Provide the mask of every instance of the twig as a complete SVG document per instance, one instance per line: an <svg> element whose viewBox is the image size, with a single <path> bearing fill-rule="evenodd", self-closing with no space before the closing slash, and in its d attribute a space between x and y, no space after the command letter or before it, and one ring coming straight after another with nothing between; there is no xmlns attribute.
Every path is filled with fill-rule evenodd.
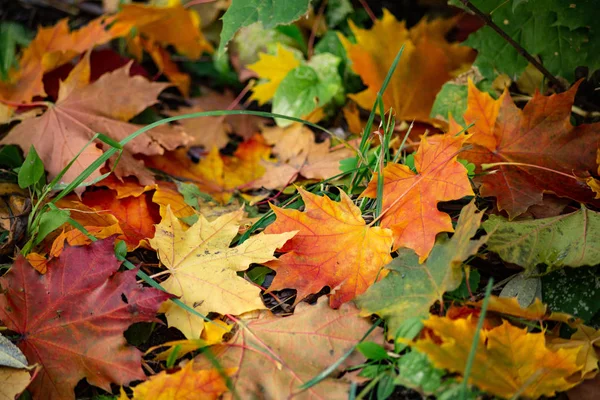
<svg viewBox="0 0 600 400"><path fill-rule="evenodd" d="M327 0L323 0L321 4L318 11L312 26L308 43L307 57L308 59L312 58L317 30L321 21L327 4Z"/></svg>
<svg viewBox="0 0 600 400"><path fill-rule="evenodd" d="M373 23L374 23L378 20L377 19L375 15L371 9L368 4L365 0L359 0L359 2L366 12L370 18Z"/></svg>
<svg viewBox="0 0 600 400"><path fill-rule="evenodd" d="M495 31L506 41L522 56L544 75L558 90L562 91L566 90L562 82L553 75L536 59L530 54L519 44L503 31L490 17L490 16L484 13L475 6L468 0L461 0L465 7L466 7L484 21L486 25L487 25Z"/></svg>

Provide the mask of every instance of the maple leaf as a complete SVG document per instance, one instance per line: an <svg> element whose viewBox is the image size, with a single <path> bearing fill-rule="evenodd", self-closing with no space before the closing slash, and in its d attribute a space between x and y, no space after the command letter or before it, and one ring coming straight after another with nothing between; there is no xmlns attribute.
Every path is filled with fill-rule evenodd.
<svg viewBox="0 0 600 400"><path fill-rule="evenodd" d="M260 161L267 158L270 152L270 147L265 144L263 138L257 134L253 138L239 145L233 157L220 155L219 150L215 147L198 163L194 163L187 155L187 150L183 149L160 156L145 159L148 166L162 171L182 180L189 181L197 185L201 192L211 195L216 201L225 204L229 201L234 193L241 189L255 187L254 182L264 174L265 170Z"/></svg>
<svg viewBox="0 0 600 400"><path fill-rule="evenodd" d="M332 290L330 297L330 305L335 308L361 294L379 278L385 275L380 269L391 260L392 233L389 229L367 226L361 214L361 210L355 206L347 194L340 190L341 202L334 202L328 197L315 195L301 188L297 188L305 204L305 212L270 205L276 216L275 222L266 228L265 232L271 234L298 231L296 235L279 250L287 253L265 265L275 270L276 276L268 291L292 288L297 290L296 303L313 293L317 293L325 286L329 286Z"/></svg>
<svg viewBox="0 0 600 400"><path fill-rule="evenodd" d="M595 377L598 373L598 362L600 361L597 349L600 345L600 331L588 326L583 325L579 325L576 330L569 339L553 338L549 339L548 347L553 350L562 349L572 349L574 348L579 350L577 361L577 365L584 365L579 374L579 379L590 379Z"/></svg>
<svg viewBox="0 0 600 400"><path fill-rule="evenodd" d="M404 46L402 57L383 96L384 105L395 110L398 119L427 121L436 96L444 83L468 68L473 59L473 51L466 47L448 43L445 38L446 33L454 26L455 19L427 21L423 19L414 27L407 31L405 21L400 22L388 11L384 9L382 19L375 22L370 30L359 28L349 19L349 26L356 39L356 45L341 35L339 36L352 63L352 69L360 76L367 87L362 93L348 95L361 107L370 110L398 51Z"/></svg>
<svg viewBox="0 0 600 400"><path fill-rule="evenodd" d="M107 29L108 25L114 21L114 17L107 17L103 16L89 22L86 26L78 30L70 32L67 19L62 19L54 26L45 28L39 27L36 36L24 51L19 61L19 69L9 71L9 83L0 83L0 97L15 103L28 102L35 96L46 96L42 79L44 73L70 61L75 56L124 34L115 30Z"/></svg>
<svg viewBox="0 0 600 400"><path fill-rule="evenodd" d="M383 170L383 208L381 226L392 230L394 234L394 249L405 247L412 249L418 254L420 263L426 259L434 244L436 235L441 232L453 232L451 218L436 207L439 202L459 199L465 196L474 195L468 177L466 168L457 161L457 155L468 136L455 134L461 130L455 123L451 122L451 130L446 134L428 138L423 136L419 147L414 157L415 173L406 165L390 163ZM373 178L361 196L373 198L377 196L378 175L374 174Z"/></svg>
<svg viewBox="0 0 600 400"><path fill-rule="evenodd" d="M274 146L272 152L277 158L276 162L265 158L261 162L265 169L264 174L251 185L255 187L264 187L268 189L277 189L287 186L300 175L308 179L327 179L341 173L339 166L340 161L354 155L353 151L342 146L335 148L331 148L331 142L329 138L320 143L315 143L313 132L303 124L297 123L284 128L276 126L264 128L262 133L267 143Z"/></svg>
<svg viewBox="0 0 600 400"><path fill-rule="evenodd" d="M517 395L529 398L537 398L543 396L552 396L558 391L563 391L575 386L576 382L567 379L583 367L576 362L580 348L552 350L547 347L544 333L528 333L526 328L518 328L504 320L501 326L480 332L472 369L469 378L469 382L490 393L505 398L510 398ZM423 321L424 325L436 334L436 341L430 337L413 342L412 347L426 354L436 367L447 369L452 372L464 373L477 326L468 319L450 319L431 315L428 320Z"/></svg>
<svg viewBox="0 0 600 400"><path fill-rule="evenodd" d="M424 264L420 264L418 257L412 250L405 249L398 251L398 257L385 267L390 272L386 277L372 286L362 295L357 298L356 302L363 315L377 314L386 319L389 327L388 332L393 337L404 320L414 317L427 317L430 307L437 301L443 302L444 293L456 289L462 281L462 262L477 251L486 241L487 237L471 240L479 227L483 213L478 213L475 204L471 201L461 212L454 235L449 240L447 236L439 237L428 259Z"/></svg>
<svg viewBox="0 0 600 400"><path fill-rule="evenodd" d="M335 372L317 385L303 391L299 387L310 380L335 363L365 335L371 326L369 321L358 316L358 311L352 304L345 304L336 311L328 306L325 298L321 298L314 306L302 303L297 306L293 315L283 318L266 311L257 319L246 321L240 321L239 328L229 343L211 347L211 350L224 368L237 368L237 373L231 377L236 392L246 397L273 399L348 399L349 381L345 379L335 379ZM336 365L335 371L342 371L349 366L359 364L365 360L359 352L354 352L339 365ZM382 342L382 332L378 329L371 333L366 340L378 342ZM209 360L200 355L197 359L207 369L212 365Z"/></svg>
<svg viewBox="0 0 600 400"><path fill-rule="evenodd" d="M90 384L109 390L111 382L122 385L134 380L146 379L141 367L141 352L128 345L122 333L134 322L153 321L158 307L171 296L156 289L140 287L136 282L136 271L117 272L120 266L114 254L113 240L101 240L84 247L67 247L59 258L50 261L46 275L39 275L21 255L6 275L0 278L0 285L5 289L0 296L0 318L9 329L21 335L17 344L31 363L39 363L43 368L29 387L35 397L50 399L75 399L74 388L80 379L86 378Z"/></svg>
<svg viewBox="0 0 600 400"><path fill-rule="evenodd" d="M154 224L158 223L160 219L158 207L152 203L150 194L146 193L136 197L129 197L118 199L115 190L99 190L91 192L85 192L82 199L83 204L93 209L100 214L108 214L114 216L118 221L123 234L117 238L125 242L129 251L131 251L139 247L149 247L147 239L153 237L155 231Z"/></svg>
<svg viewBox="0 0 600 400"><path fill-rule="evenodd" d="M293 52L287 49L278 43L276 54L272 55L263 53L259 53L259 61L253 64L247 66L247 68L257 73L259 77L268 81L260 83L253 88L253 93L249 99L256 100L261 106L273 98L278 87L281 82L287 75L291 71L300 65L300 61L295 56Z"/></svg>
<svg viewBox="0 0 600 400"><path fill-rule="evenodd" d="M543 193L549 192L585 203L594 203L594 192L575 176L584 176L596 170L596 154L600 129L600 123L573 126L570 121L571 109L579 82L566 92L546 97L536 92L523 110L517 108L507 91L497 100L493 100L487 93L481 92L470 81L468 92L468 107L464 117L467 124L475 124L469 131L473 133L468 141L475 147L463 153L462 157L477 165L477 172L481 172L481 165L508 162L514 165L497 165L494 173L478 176L475 181L481 184L480 192L482 196L496 197L498 208L506 211L511 219L525 212L530 206L542 203Z"/></svg>
<svg viewBox="0 0 600 400"><path fill-rule="evenodd" d="M238 232L238 224L243 214L242 210L224 215L211 222L199 215L198 221L186 231L168 206L166 215L157 226L155 237L150 240L151 246L157 251L160 261L168 270L170 275L162 284L166 290L203 315L213 312L237 315L264 307L260 297L260 289L236 275L236 272L247 269L251 263L262 263L274 259L273 252L293 236L296 232L288 232L276 235L261 233L250 238L236 247L228 248L231 242ZM166 313L168 324L177 328L189 339L199 338L204 325L203 319L186 311L180 307L169 307Z"/></svg>
<svg viewBox="0 0 600 400"><path fill-rule="evenodd" d="M548 313L547 305L541 302L540 298L536 298L534 302L525 308L521 307L516 297L500 297L492 295L489 299L488 311L504 314L536 321L546 321L544 320L564 322L571 324L577 324L581 322L576 320L570 315L565 313L557 312ZM483 300L476 302L469 302L468 304L480 308L482 308Z"/></svg>
<svg viewBox="0 0 600 400"><path fill-rule="evenodd" d="M200 22L198 14L185 8L180 1L174 1L167 7L159 7L141 4L126 4L122 6L121 11L116 15L117 21L111 29L128 32L134 26L138 33L164 46L173 45L178 52L192 59L198 59L204 51L212 52L213 48L203 35L200 29Z"/></svg>
<svg viewBox="0 0 600 400"><path fill-rule="evenodd" d="M164 74L178 89L182 93L185 98L189 97L189 94L191 79L189 75L180 71L177 65L172 61L168 51L152 41L142 39L141 44L146 51L151 57L156 65L160 73ZM141 62L141 57L137 60Z"/></svg>
<svg viewBox="0 0 600 400"><path fill-rule="evenodd" d="M217 399L228 390L226 383L220 371L216 369L206 370L202 370L195 368L193 360L177 371L171 373L164 371L150 377L148 381L142 383L133 388L133 400L206 400ZM235 369L229 369L222 372L228 375L234 374Z"/></svg>
<svg viewBox="0 0 600 400"><path fill-rule="evenodd" d="M43 163L51 180L69 163L97 132L102 132L113 139L120 141L141 127L124 122L156 102L156 96L168 85L150 82L140 76L129 77L129 65L103 75L95 82L88 85L90 71L89 62L89 52L73 70L66 81L61 83L58 101L45 112L41 117L25 120L10 131L0 144L18 144L26 153L33 144ZM188 142L188 135L172 127L165 126L153 129L146 135L139 136L124 146L127 152L135 154L139 153L149 155L161 154L166 150L171 150ZM79 175L104 152L98 147L92 145L85 148L60 181L65 183L70 182ZM97 170L89 176L88 181L97 177L101 174ZM79 194L84 188L79 188Z"/></svg>
<svg viewBox="0 0 600 400"><path fill-rule="evenodd" d="M190 145L195 145L202 146L207 149L211 149L214 147L222 148L226 146L229 141L228 133L234 133L246 139L250 139L253 135L259 131L260 125L264 124L266 120L252 115L228 115L226 116L218 116L186 119L179 121L186 131L193 139ZM222 94L206 89L201 97L191 99L187 102L192 103L192 107L182 107L175 111L167 113L172 116L189 114L199 112L233 109L238 110L243 109L238 106L231 108L232 104L235 104L235 97L228 91Z"/></svg>

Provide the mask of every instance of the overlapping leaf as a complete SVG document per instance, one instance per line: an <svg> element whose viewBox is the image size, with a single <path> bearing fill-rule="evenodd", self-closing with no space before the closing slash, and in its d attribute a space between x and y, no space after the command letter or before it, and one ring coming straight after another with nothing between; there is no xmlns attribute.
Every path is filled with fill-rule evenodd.
<svg viewBox="0 0 600 400"><path fill-rule="evenodd" d="M596 154L600 132L600 123L573 126L570 121L571 108L579 83L566 92L546 97L537 92L522 111L515 105L506 91L498 100L493 100L489 94L481 92L469 82L468 108L465 117L466 124L475 124L468 142L475 146L461 155L480 168L482 164L511 163L493 168L495 172L476 178L481 184L480 192L482 196L496 196L498 209L506 211L511 219L523 213L532 205L541 204L543 193L550 192L582 202L598 204L594 200L594 192L578 176L585 177L596 170Z"/></svg>
<svg viewBox="0 0 600 400"><path fill-rule="evenodd" d="M391 260L390 253L393 235L389 229L367 226L359 210L345 192L340 191L340 202L335 202L326 196L318 196L299 188L299 192L305 204L304 212L271 206L277 218L264 232L271 234L298 231L296 235L279 250L286 253L276 260L269 262L268 266L276 271L276 276L269 290L278 290L286 288L293 288L297 290L296 303L312 293L318 293L323 287L328 286L332 289L330 304L335 308L361 294L378 279L385 275L380 269Z"/></svg>
<svg viewBox="0 0 600 400"><path fill-rule="evenodd" d="M421 265L417 256L412 250L404 249L399 252L398 257L385 267L390 272L386 277L372 286L362 295L358 297L356 301L363 315L377 314L387 320L389 328L389 335L393 337L403 321L413 317L426 317L432 305L437 301L443 302L444 293L456 289L462 281L462 262L477 251L487 238L483 237L476 240L471 240L479 227L483 213L478 213L475 204L472 202L462 210L454 235L449 239L443 235L438 240L426 262Z"/></svg>
<svg viewBox="0 0 600 400"><path fill-rule="evenodd" d="M109 390L111 382L121 385L146 378L141 367L141 351L127 345L123 333L131 323L153 320L160 304L171 296L153 288L142 288L136 282L136 271L117 272L120 266L114 255L113 242L105 239L84 247L67 247L59 258L49 262L47 275L41 275L31 267L23 257L19 257L9 272L0 281L4 291L0 296L0 318L7 327L21 336L17 344L31 363L39 363L43 368L30 387L34 396L47 399L75 399L74 388L80 379L86 378L90 384Z"/></svg>
<svg viewBox="0 0 600 400"><path fill-rule="evenodd" d="M349 383L348 379L336 379L335 371L341 371L348 366L360 364L363 358L358 352L354 352L335 368L334 372L317 385L303 391L299 387L334 364L366 334L371 326L368 320L358 316L358 311L352 304L345 304L338 310L332 310L323 297L313 306L304 303L297 305L294 315L284 318L276 316L265 310L258 319L241 321L238 331L229 343L210 348L224 368L237 368L237 372L232 376L232 382L238 393L244 396L277 399L295 398L300 400L320 398L333 399L348 399ZM375 330L365 340L379 342L383 340L381 330ZM209 368L212 362L200 356L202 365Z"/></svg>
<svg viewBox="0 0 600 400"><path fill-rule="evenodd" d="M453 232L450 216L438 210L437 206L439 202L459 199L465 196L473 195L466 168L456 160L463 144L469 137L457 134L461 129L451 121L451 130L444 135L433 138L423 137L414 158L417 172L415 173L406 165L391 163L386 166L383 172L383 216L381 220L381 226L392 230L394 234L394 249L408 247L416 252L421 262L426 259L434 244L436 235L441 232ZM376 173L361 196L374 198L377 194L377 185L378 177Z"/></svg>
<svg viewBox="0 0 600 400"><path fill-rule="evenodd" d="M61 182L70 182L80 174L104 152L94 144L85 147L97 132L102 132L119 142L140 127L125 122L156 101L156 97L167 85L148 81L140 76L129 77L129 65L104 75L94 83L88 84L90 71L89 59L86 55L70 74L68 79L61 84L58 101L40 117L26 120L14 128L0 143L5 144L18 144L24 151L28 151L31 145L35 147L51 179L55 177L80 151L84 149L63 177ZM139 153L149 155L162 154L165 150L171 150L188 142L188 135L172 127L162 126L138 137L125 146L126 151L135 154ZM87 180L99 177L99 171L95 171Z"/></svg>
<svg viewBox="0 0 600 400"><path fill-rule="evenodd" d="M236 247L228 248L238 231L238 224L242 217L242 211L224 215L211 222L200 215L198 221L186 231L168 206L166 215L157 227L155 237L150 240L150 244L157 252L162 264L168 269L170 276L161 284L169 293L179 296L182 301L204 315L212 312L237 315L264 307L260 297L260 289L236 275L236 272L247 269L251 263L263 263L273 259L273 253L296 233L288 232L276 235L262 233L254 236ZM179 307L169 307L165 314L169 325L176 327L190 339L199 338L204 325L203 319Z"/></svg>

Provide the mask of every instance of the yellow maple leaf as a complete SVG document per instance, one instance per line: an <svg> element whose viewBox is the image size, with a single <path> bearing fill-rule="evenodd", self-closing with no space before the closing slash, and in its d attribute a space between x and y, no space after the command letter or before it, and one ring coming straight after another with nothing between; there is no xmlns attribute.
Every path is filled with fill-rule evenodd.
<svg viewBox="0 0 600 400"><path fill-rule="evenodd" d="M278 43L276 55L272 55L264 53L259 53L259 61L253 64L246 66L251 70L257 73L259 77L269 81L258 84L254 87L251 99L256 101L261 105L272 99L279 85L288 73L300 65L300 61L295 56L293 52L288 50Z"/></svg>
<svg viewBox="0 0 600 400"><path fill-rule="evenodd" d="M567 349L575 348L579 349L577 361L578 365L584 365L580 373L579 379L590 379L595 377L598 373L598 363L600 360L598 350L600 347L600 331L588 326L580 325L570 339L555 338L551 338L548 346L554 350L562 348Z"/></svg>
<svg viewBox="0 0 600 400"><path fill-rule="evenodd" d="M554 351L547 347L545 333L528 333L526 328L518 328L503 320L503 324L490 330L481 330L469 382L488 392L504 398L519 397L536 398L542 396L552 396L558 391L564 391L577 384L567 378L582 369L582 365L577 362L579 348L562 348ZM464 371L476 330L476 325L472 323L471 318L453 320L443 317L432 316L423 325L432 330L442 343L430 337L418 340L411 345L416 349L426 354L436 367L448 369L453 372L465 373Z"/></svg>
<svg viewBox="0 0 600 400"><path fill-rule="evenodd" d="M157 250L160 261L167 268L170 275L162 284L168 292L180 297L181 301L204 315L213 312L236 315L255 310L264 308L260 295L260 289L236 275L236 272L247 269L251 263L263 263L274 259L273 252L295 235L295 231L272 235L261 233L250 238L237 247L229 248L231 242L238 232L239 223L243 216L243 211L239 211L223 215L211 222L200 214L198 221L186 231L168 206L165 216L157 226L154 238L149 240L152 247ZM177 306L167 306L166 315L169 325L178 328L189 339L199 338L204 326L203 319Z"/></svg>
<svg viewBox="0 0 600 400"><path fill-rule="evenodd" d="M167 371L163 371L151 377L145 382L133 388L133 400L208 400L217 399L228 390L225 380L222 375L222 372L216 369L204 370L198 368L194 366L194 362L190 361L178 371L174 373L167 373ZM233 368L224 371L226 375L232 375L237 370ZM121 399L125 399L128 397L122 393Z"/></svg>
<svg viewBox="0 0 600 400"><path fill-rule="evenodd" d="M445 40L445 34L454 26L455 20L422 20L414 27L407 31L405 21L399 22L389 11L384 10L383 19L376 21L370 30L359 28L349 20L349 25L356 38L356 44L352 43L340 34L340 38L352 63L352 68L362 79L368 88L362 92L349 96L365 109L371 109L375 101L377 93L380 89L398 51L404 46L402 57L383 96L385 106L393 108L398 119L408 120L415 119L425 121L429 120L430 111L436 96L443 84L467 68L472 61L473 54L472 50L457 43L451 44Z"/></svg>

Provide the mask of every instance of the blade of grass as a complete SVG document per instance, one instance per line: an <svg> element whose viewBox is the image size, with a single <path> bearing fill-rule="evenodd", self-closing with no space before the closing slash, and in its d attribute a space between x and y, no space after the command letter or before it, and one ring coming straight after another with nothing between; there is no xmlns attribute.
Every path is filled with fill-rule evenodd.
<svg viewBox="0 0 600 400"><path fill-rule="evenodd" d="M461 385L461 399L466 400L467 398L468 384L468 380L473 366L474 360L478 345L480 333L484 322L491 293L493 286L493 278L490 278L487 285L485 295L475 333L465 368L465 371L463 375L463 381Z"/></svg>

